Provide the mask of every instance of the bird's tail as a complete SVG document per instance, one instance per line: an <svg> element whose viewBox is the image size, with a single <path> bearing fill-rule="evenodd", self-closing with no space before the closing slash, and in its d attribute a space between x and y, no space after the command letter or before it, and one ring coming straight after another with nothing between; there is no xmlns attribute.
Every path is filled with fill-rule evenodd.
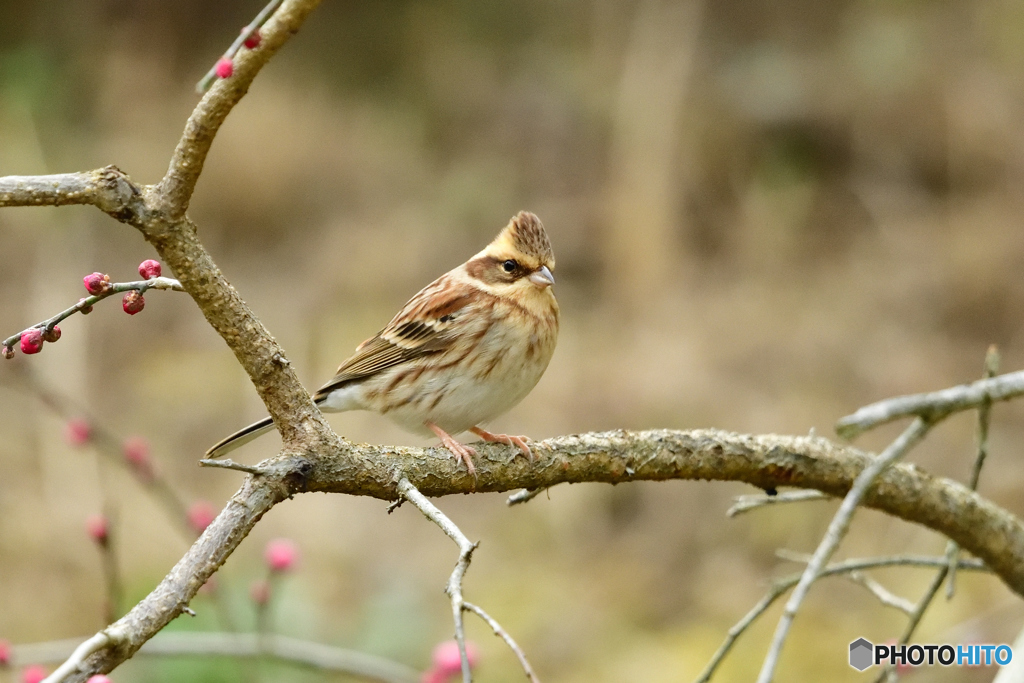
<svg viewBox="0 0 1024 683"><path fill-rule="evenodd" d="M274 426L273 419L269 416L238 431L223 439L208 450L206 453L206 458L216 458L221 457L234 450L246 444L271 430Z"/></svg>

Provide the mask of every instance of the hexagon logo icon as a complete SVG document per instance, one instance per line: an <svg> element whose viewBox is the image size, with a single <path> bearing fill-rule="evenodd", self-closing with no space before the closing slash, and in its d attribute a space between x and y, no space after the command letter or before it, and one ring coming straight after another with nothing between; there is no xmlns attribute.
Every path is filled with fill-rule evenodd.
<svg viewBox="0 0 1024 683"><path fill-rule="evenodd" d="M850 643L849 650L849 665L859 671L864 671L873 664L873 644L864 638L860 638Z"/></svg>

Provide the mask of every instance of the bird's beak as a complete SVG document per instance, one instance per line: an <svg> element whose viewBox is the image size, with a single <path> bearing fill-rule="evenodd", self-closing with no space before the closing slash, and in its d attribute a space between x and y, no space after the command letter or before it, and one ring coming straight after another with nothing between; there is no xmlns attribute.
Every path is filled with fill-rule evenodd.
<svg viewBox="0 0 1024 683"><path fill-rule="evenodd" d="M553 275L549 269L545 266L541 266L539 270L535 271L528 276L528 278L531 282L540 287L547 287L555 284L555 280Z"/></svg>

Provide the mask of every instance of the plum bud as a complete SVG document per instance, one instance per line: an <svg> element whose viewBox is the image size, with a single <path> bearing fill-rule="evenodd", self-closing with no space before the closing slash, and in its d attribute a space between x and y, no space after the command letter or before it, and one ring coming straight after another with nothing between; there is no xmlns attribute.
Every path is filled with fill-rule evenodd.
<svg viewBox="0 0 1024 683"><path fill-rule="evenodd" d="M60 339L61 335L61 331L59 327L55 325L51 328L44 329L42 334L44 341L52 343Z"/></svg>
<svg viewBox="0 0 1024 683"><path fill-rule="evenodd" d="M144 296L136 290L131 290L124 295L122 307L124 311L130 315L134 315L143 310L145 303Z"/></svg>
<svg viewBox="0 0 1024 683"><path fill-rule="evenodd" d="M25 354L34 354L40 352L43 346L43 339L41 330L36 328L26 331L21 335L20 344L21 351Z"/></svg>
<svg viewBox="0 0 1024 683"><path fill-rule="evenodd" d="M245 47L251 50L261 45L262 37L258 29L245 39L243 43ZM243 33L247 30L243 27L242 31Z"/></svg>
<svg viewBox="0 0 1024 683"><path fill-rule="evenodd" d="M215 68L215 72L219 78L224 79L230 78L233 74L233 61L225 56L218 61Z"/></svg>
<svg viewBox="0 0 1024 683"><path fill-rule="evenodd" d="M101 294L109 288L110 280L108 275L99 272L95 272L84 277L83 280L85 287L90 294L95 295Z"/></svg>
<svg viewBox="0 0 1024 683"><path fill-rule="evenodd" d="M161 264L157 261L152 259L147 259L140 264L138 269L141 276L145 279L150 279L160 277L162 270Z"/></svg>

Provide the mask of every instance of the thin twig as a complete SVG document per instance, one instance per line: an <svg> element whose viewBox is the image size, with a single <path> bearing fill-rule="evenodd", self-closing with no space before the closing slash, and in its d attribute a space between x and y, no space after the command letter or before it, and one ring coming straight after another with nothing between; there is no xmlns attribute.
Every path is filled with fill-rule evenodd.
<svg viewBox="0 0 1024 683"><path fill-rule="evenodd" d="M988 439L990 423L991 401L986 401L978 408L977 435L977 451L970 475L968 486L973 491L977 490L981 471L988 453ZM993 344L988 349L985 360L985 378L991 378L997 374L1000 362L1000 357L997 346ZM952 599L955 593L956 572L955 567L956 560L959 556L959 547L954 545L953 551L948 551L950 558L950 566L946 591L947 600Z"/></svg>
<svg viewBox="0 0 1024 683"><path fill-rule="evenodd" d="M852 581L864 587L876 597L882 604L896 609L908 615L912 614L916 606L905 598L896 595L887 589L879 582L868 575L858 571L848 573L848 578Z"/></svg>
<svg viewBox="0 0 1024 683"><path fill-rule="evenodd" d="M207 467L229 469L255 475L261 475L265 473L264 469L258 466L249 465L235 462L230 459L202 459L198 461L200 466Z"/></svg>
<svg viewBox="0 0 1024 683"><path fill-rule="evenodd" d="M739 636L779 598L800 581L802 575L794 575L776 581L766 595L738 622L727 632L727 636L695 683L707 683L730 651ZM889 556L885 557L847 560L829 565L822 570L820 577L838 575L866 569L897 566L930 568L947 566L947 559L943 557L921 556ZM958 568L962 570L991 571L988 567L976 559L958 561Z"/></svg>
<svg viewBox="0 0 1024 683"><path fill-rule="evenodd" d="M120 629L115 626L109 626L80 644L73 652L70 657L41 682L44 683L59 683L70 674L79 670L84 663L85 659L94 653L106 648L117 645L124 639L124 635Z"/></svg>
<svg viewBox="0 0 1024 683"><path fill-rule="evenodd" d="M399 481L398 488L400 494L416 507L431 521L438 525L458 546L460 551L459 558L446 586L446 592L451 600L455 630L455 636L460 653L464 683L471 683L472 675L467 655L462 612L466 608L462 595L462 580L470 563L472 554L478 544L470 542L460 529L404 477Z"/></svg>
<svg viewBox="0 0 1024 683"><path fill-rule="evenodd" d="M884 451L859 474L831 522L827 531L789 599L781 616L770 647L756 683L768 683L772 680L779 656L784 645L794 618L811 586L846 534L854 513L865 493L881 472L900 459L928 432L931 424L920 416Z"/></svg>
<svg viewBox="0 0 1024 683"><path fill-rule="evenodd" d="M732 507L727 510L727 516L732 517L761 507L785 503L802 502L828 499L830 497L818 491L812 490L804 490L781 493L773 496L759 495L742 495L737 497Z"/></svg>
<svg viewBox="0 0 1024 683"><path fill-rule="evenodd" d="M271 0L252 21L242 29L240 34L224 54L222 58L233 59L247 39L255 33L266 21L282 2L282 0ZM196 92L201 95L205 93L217 77L216 64L207 73L196 85Z"/></svg>
<svg viewBox="0 0 1024 683"><path fill-rule="evenodd" d="M504 641L517 657L523 669L528 680L534 683L540 683L540 682L529 663L524 653L509 633L494 619L480 607L472 603L464 602L464 609L475 613L489 625L497 636L501 637Z"/></svg>
<svg viewBox="0 0 1024 683"><path fill-rule="evenodd" d="M512 506L525 503L531 500L543 492L547 491L551 487L540 487L533 489L524 489L513 494L512 494L507 498L506 503L508 506Z"/></svg>
<svg viewBox="0 0 1024 683"><path fill-rule="evenodd" d="M137 654L147 656L224 656L254 658L268 655L277 659L335 672L344 673L387 683L418 683L420 674L413 669L397 662L366 653L278 635L270 635L262 641L256 634L215 632L164 632L144 644ZM16 666L31 663L42 664L65 661L82 642L80 638L18 645L12 648L11 665Z"/></svg>
<svg viewBox="0 0 1024 683"><path fill-rule="evenodd" d="M924 418L933 424L956 412L979 408L986 402L997 402L1009 400L1024 395L1024 370L934 392L910 395L885 400L860 408L855 413L838 420L835 430L843 439L852 439L865 431L900 418L915 416Z"/></svg>
<svg viewBox="0 0 1024 683"><path fill-rule="evenodd" d="M33 329L50 330L57 324L74 314L91 307L95 304L115 294L130 291L138 291L141 295L150 289L185 291L179 281L172 278L158 277L149 280L109 284L102 293L83 298L79 302L48 319L33 325L15 334L0 342L0 347L11 348L20 341L22 335Z"/></svg>

